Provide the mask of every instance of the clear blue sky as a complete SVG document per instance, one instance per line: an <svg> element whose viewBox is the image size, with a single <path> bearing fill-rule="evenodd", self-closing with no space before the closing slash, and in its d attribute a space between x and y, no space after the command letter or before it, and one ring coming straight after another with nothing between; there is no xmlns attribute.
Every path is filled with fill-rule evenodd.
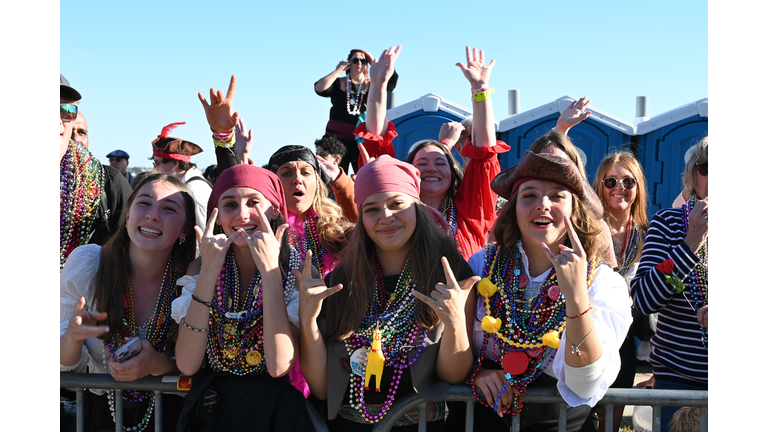
<svg viewBox="0 0 768 432"><path fill-rule="evenodd" d="M75 43L60 43L60 70L83 95L81 108L89 122L91 149L104 163L109 152L120 147L131 155L131 166L150 166L151 142L167 123L187 121L171 134L197 143L206 151L192 159L202 168L215 162L209 131L197 92L207 93L212 86L225 91L232 73L239 77L234 106L257 137L252 157L257 164L265 164L270 154L285 143L310 146L324 133L331 102L314 94L312 83L331 72L352 48L364 48L377 57L388 45L404 45L397 67L400 78L395 94L398 106L432 92L469 109L469 86L455 62L465 62L464 46L484 48L487 58L497 59L492 78L496 122L507 117L507 90L520 89L522 112L537 107L566 95L591 97L592 106L631 123L635 115L635 96L648 96L651 117L707 96L707 4L703 2L614 2L529 2L511 1L485 2L483 7L470 7L470 3L397 1L336 3L314 2L156 2L152 3L63 1L60 18L62 32L71 28L78 34ZM139 118L127 125L125 118L132 110Z"/></svg>

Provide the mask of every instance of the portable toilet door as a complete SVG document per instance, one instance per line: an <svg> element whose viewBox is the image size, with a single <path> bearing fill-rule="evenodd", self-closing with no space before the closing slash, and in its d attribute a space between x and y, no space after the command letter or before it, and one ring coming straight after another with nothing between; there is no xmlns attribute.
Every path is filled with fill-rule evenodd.
<svg viewBox="0 0 768 432"><path fill-rule="evenodd" d="M393 139L393 145L397 159L403 160L407 158L409 149L413 144L425 139L438 140L441 125L450 122L460 122L472 113L462 107L445 100L437 95L430 93L418 99L391 109L387 111L387 118L395 125L398 136ZM459 163L462 161L454 147L452 153Z"/></svg>
<svg viewBox="0 0 768 432"><path fill-rule="evenodd" d="M588 179L591 183L598 166L610 148L629 148L630 142L630 137L634 132L634 126L597 109L590 108L591 114L587 119L570 130L568 136L576 147L584 164ZM500 155L500 163L503 169L517 164L524 154L536 140L554 128L560 115L575 99L569 96L565 96L548 104L508 118L501 121L499 125L502 140L511 146L510 152Z"/></svg>
<svg viewBox="0 0 768 432"><path fill-rule="evenodd" d="M699 141L708 135L708 99L705 99L680 107L654 117L637 125L637 132L640 136L638 143L638 158L642 165L647 180L649 197L648 216L652 217L658 210L671 207L675 199L682 190L682 174L685 167L685 154Z"/></svg>

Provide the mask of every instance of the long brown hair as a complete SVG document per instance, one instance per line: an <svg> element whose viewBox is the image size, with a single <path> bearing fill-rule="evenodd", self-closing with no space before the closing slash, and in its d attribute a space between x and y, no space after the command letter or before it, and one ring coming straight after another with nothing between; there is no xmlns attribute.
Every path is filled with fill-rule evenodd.
<svg viewBox="0 0 768 432"><path fill-rule="evenodd" d="M356 226L348 243L343 252L341 262L329 276L331 286L342 282L346 284L341 291L328 298L326 338L343 340L358 328L363 319L374 293L373 289L375 274L371 259L375 249L374 243L367 234L362 222ZM437 226L422 203L415 201L416 211L416 226L409 246L411 272L416 283L416 290L428 296L438 282L446 282L440 256L446 256L457 279L460 261L464 259L457 250L455 240L445 235ZM420 326L431 328L438 324L438 319L433 310L422 302L418 301L416 307L416 319Z"/></svg>
<svg viewBox="0 0 768 432"><path fill-rule="evenodd" d="M106 311L108 315L106 323L111 331L99 337L109 343L118 338L123 316L123 300L126 288L126 282L129 272L129 266L125 256L125 251L131 241L126 227L126 209L121 216L119 225L120 229L112 235L102 247L100 260L94 280L94 304L97 311ZM178 189L182 194L184 202L185 223L184 227L188 230L187 239L180 245L176 242L171 253L176 255L174 262L174 281L186 274L187 266L195 258L196 250L196 238L194 233L195 215L195 201L186 185L179 179L171 175L155 173L144 176L128 198L125 208L129 209L143 186L156 182L165 182Z"/></svg>
<svg viewBox="0 0 768 432"><path fill-rule="evenodd" d="M547 147L551 145L563 151L577 166L580 172L585 179L588 178L583 163L575 146L567 136L556 130L553 130L548 132L539 138L530 146L529 151L537 154L542 152Z"/></svg>
<svg viewBox="0 0 768 432"><path fill-rule="evenodd" d="M570 220L586 253L587 257L591 258L596 256L602 248L604 242L601 233L600 220L582 203L576 194L572 194L572 212ZM494 235L499 245L506 249L513 249L521 238L521 233L516 214L516 206L519 193L519 188L501 209L493 229Z"/></svg>
<svg viewBox="0 0 768 432"><path fill-rule="evenodd" d="M597 193L606 211L604 213L604 219L610 217L609 207L604 197L604 189L602 184L605 179L610 168L620 163L624 165L631 173L637 182L636 187L636 197L630 209L634 221L638 226L642 232L646 232L648 226L647 207L648 192L647 191L647 184L642 167L634 155L630 152L623 150L607 154L597 169L593 183L593 188Z"/></svg>

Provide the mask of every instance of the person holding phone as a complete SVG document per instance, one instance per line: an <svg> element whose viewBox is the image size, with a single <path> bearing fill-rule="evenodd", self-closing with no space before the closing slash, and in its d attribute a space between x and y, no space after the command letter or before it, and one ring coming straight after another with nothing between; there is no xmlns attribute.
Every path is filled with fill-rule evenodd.
<svg viewBox="0 0 768 432"><path fill-rule="evenodd" d="M141 180L127 201L128 208L121 219L120 229L102 246L88 244L78 247L70 255L60 275L60 372L84 372L87 365L91 373L110 373L117 381L132 381L146 376L178 373L174 358L177 325L171 318L171 304L176 296L176 280L183 276L196 251L195 238L188 238L195 223L195 202L187 187L178 178L163 174L151 174ZM123 395L125 424L137 431L154 430L154 395L150 392L126 390ZM114 428L114 392L94 389L86 393L85 408L86 431ZM176 396L165 396L163 402L164 430L172 430L180 412L183 398ZM137 337L128 353L122 347Z"/></svg>
<svg viewBox="0 0 768 432"><path fill-rule="evenodd" d="M189 431L204 430L204 425L215 425L217 431L303 431L311 428L303 394L290 383L288 375L298 355L298 294L292 270L301 270L301 258L288 241L287 207L280 179L270 171L252 165L240 164L223 171L217 181L208 203L208 220L205 231L196 228L201 257L190 265L181 296L174 303L173 317L180 325L177 349L177 365L183 373L194 376L192 389L187 398L177 430Z"/></svg>
<svg viewBox="0 0 768 432"><path fill-rule="evenodd" d="M339 165L342 170L346 173L350 164L356 174L359 169L358 160L360 153L353 133L358 123L366 121L360 116L366 113L370 83L368 76L368 69L374 59L367 51L359 49L352 49L345 61L341 61L331 73L317 81L314 85L315 92L320 96L330 98L332 103L329 120L326 127L325 135L337 138L346 146L347 150ZM394 70L386 86L387 93L393 91L397 85L398 75ZM339 77L342 73L346 76Z"/></svg>

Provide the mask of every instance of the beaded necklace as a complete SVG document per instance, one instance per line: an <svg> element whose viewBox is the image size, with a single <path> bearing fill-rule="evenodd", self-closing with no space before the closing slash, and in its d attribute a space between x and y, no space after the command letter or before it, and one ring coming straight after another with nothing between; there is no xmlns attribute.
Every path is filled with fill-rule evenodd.
<svg viewBox="0 0 768 432"><path fill-rule="evenodd" d="M305 260L307 250L312 250L312 264L318 271L323 278L333 269L333 256L326 251L319 238L318 221L319 218L311 207L305 214L304 224L298 224L298 221L289 217L289 221L294 221L294 223L290 223L291 228L290 232L289 243L299 251L301 261ZM298 231L303 228L303 232Z"/></svg>
<svg viewBox="0 0 768 432"><path fill-rule="evenodd" d="M409 257L401 273L394 291L388 295L384 289L382 273L378 259L374 251L372 262L376 277L374 281L374 294L361 324L344 342L351 360L358 351L373 346L374 333L380 331L381 337L381 347L386 359L384 365L394 367L394 374L390 383L385 402L378 412L367 408L365 402L365 387L369 384L364 382L365 370L361 376L353 369L350 375L349 405L359 412L361 420L371 424L380 421L391 407L404 370L415 363L425 345L428 330L419 328L416 318L416 300L410 291L416 287L416 282L412 277ZM413 360L408 361L408 351L418 347L418 351ZM421 339L420 346L415 346L417 339Z"/></svg>
<svg viewBox="0 0 768 432"><path fill-rule="evenodd" d="M621 250L618 249L618 245L614 244L614 250L618 266L618 273L624 276L636 261L638 257L639 251L640 238L641 234L639 228L634 222L632 215L630 215L625 232L624 242Z"/></svg>
<svg viewBox="0 0 768 432"><path fill-rule="evenodd" d="M693 306L696 311L704 306L708 305L708 236L704 243L696 253L700 260L686 279L687 283L686 286L691 293L693 298ZM689 225L689 219L690 213L700 198L694 196L682 206L683 237L687 236ZM708 346L708 331L700 325L702 342L706 349Z"/></svg>
<svg viewBox="0 0 768 432"><path fill-rule="evenodd" d="M86 243L91 233L104 184L104 169L96 158L84 147L80 144L70 139L67 150L60 163L60 270L64 266L67 256L78 246Z"/></svg>
<svg viewBox="0 0 768 432"><path fill-rule="evenodd" d="M125 344L125 338L132 338L138 336L149 341L158 352L173 355L175 348L175 339L178 327L176 323L171 317L171 306L176 294L174 265L175 259L175 251L171 253L167 263L156 305L152 314L142 326L138 327L135 320L134 298L130 273L130 262L127 243L124 252L128 270L125 283L126 289L123 299L123 306L124 310L122 320L117 337L107 344L110 358L114 358L115 351ZM138 425L133 427L123 428L124 431L142 431L147 427L154 408L154 396L152 392L125 390L123 394L123 399L133 402L141 402L149 399L149 405L145 415ZM115 397L114 390L106 392L113 421L115 421ZM107 358L104 345L102 345L102 360L105 373L109 373Z"/></svg>
<svg viewBox="0 0 768 432"><path fill-rule="evenodd" d="M447 196L443 202L440 207L439 211L444 217L450 226L454 235L456 234L457 230L457 220L456 216L457 212L454 202L453 198L451 196Z"/></svg>
<svg viewBox="0 0 768 432"><path fill-rule="evenodd" d="M506 385L515 385L521 396L514 395L514 400L504 413L515 415L521 411L526 388L554 361L554 353L565 328L565 299L559 288L554 268L550 271L541 286L529 287L529 278L524 272L519 242L511 251L496 244L487 245L485 251L485 272L488 276L479 283L493 286L491 290L477 289L485 298L486 316L483 321L484 339L470 379L473 393L478 401L495 410L499 399L491 404L478 393L475 384L475 379L484 359L490 341L494 351L501 353L497 356L505 371ZM587 271L587 284L589 288L598 263L595 259L590 259Z"/></svg>
<svg viewBox="0 0 768 432"><path fill-rule="evenodd" d="M263 373L266 369L263 353L263 305L262 282L260 273L257 269L246 292L242 292L240 285L240 274L235 259L233 249L229 248L225 262L217 279L216 290L212 303L209 324L207 351L209 360L216 371L224 371L240 376ZM299 255L292 247L289 267L283 280L283 291L286 304L293 294L296 279L289 270L299 268Z"/></svg>
<svg viewBox="0 0 768 432"><path fill-rule="evenodd" d="M360 82L358 91L354 91L353 86L355 85L352 81L349 73L347 73L346 88L346 104L347 112L351 115L359 115L361 111L362 106L361 101L364 94L366 93L364 89L365 82L365 78ZM352 100L350 97L350 92L354 95Z"/></svg>

